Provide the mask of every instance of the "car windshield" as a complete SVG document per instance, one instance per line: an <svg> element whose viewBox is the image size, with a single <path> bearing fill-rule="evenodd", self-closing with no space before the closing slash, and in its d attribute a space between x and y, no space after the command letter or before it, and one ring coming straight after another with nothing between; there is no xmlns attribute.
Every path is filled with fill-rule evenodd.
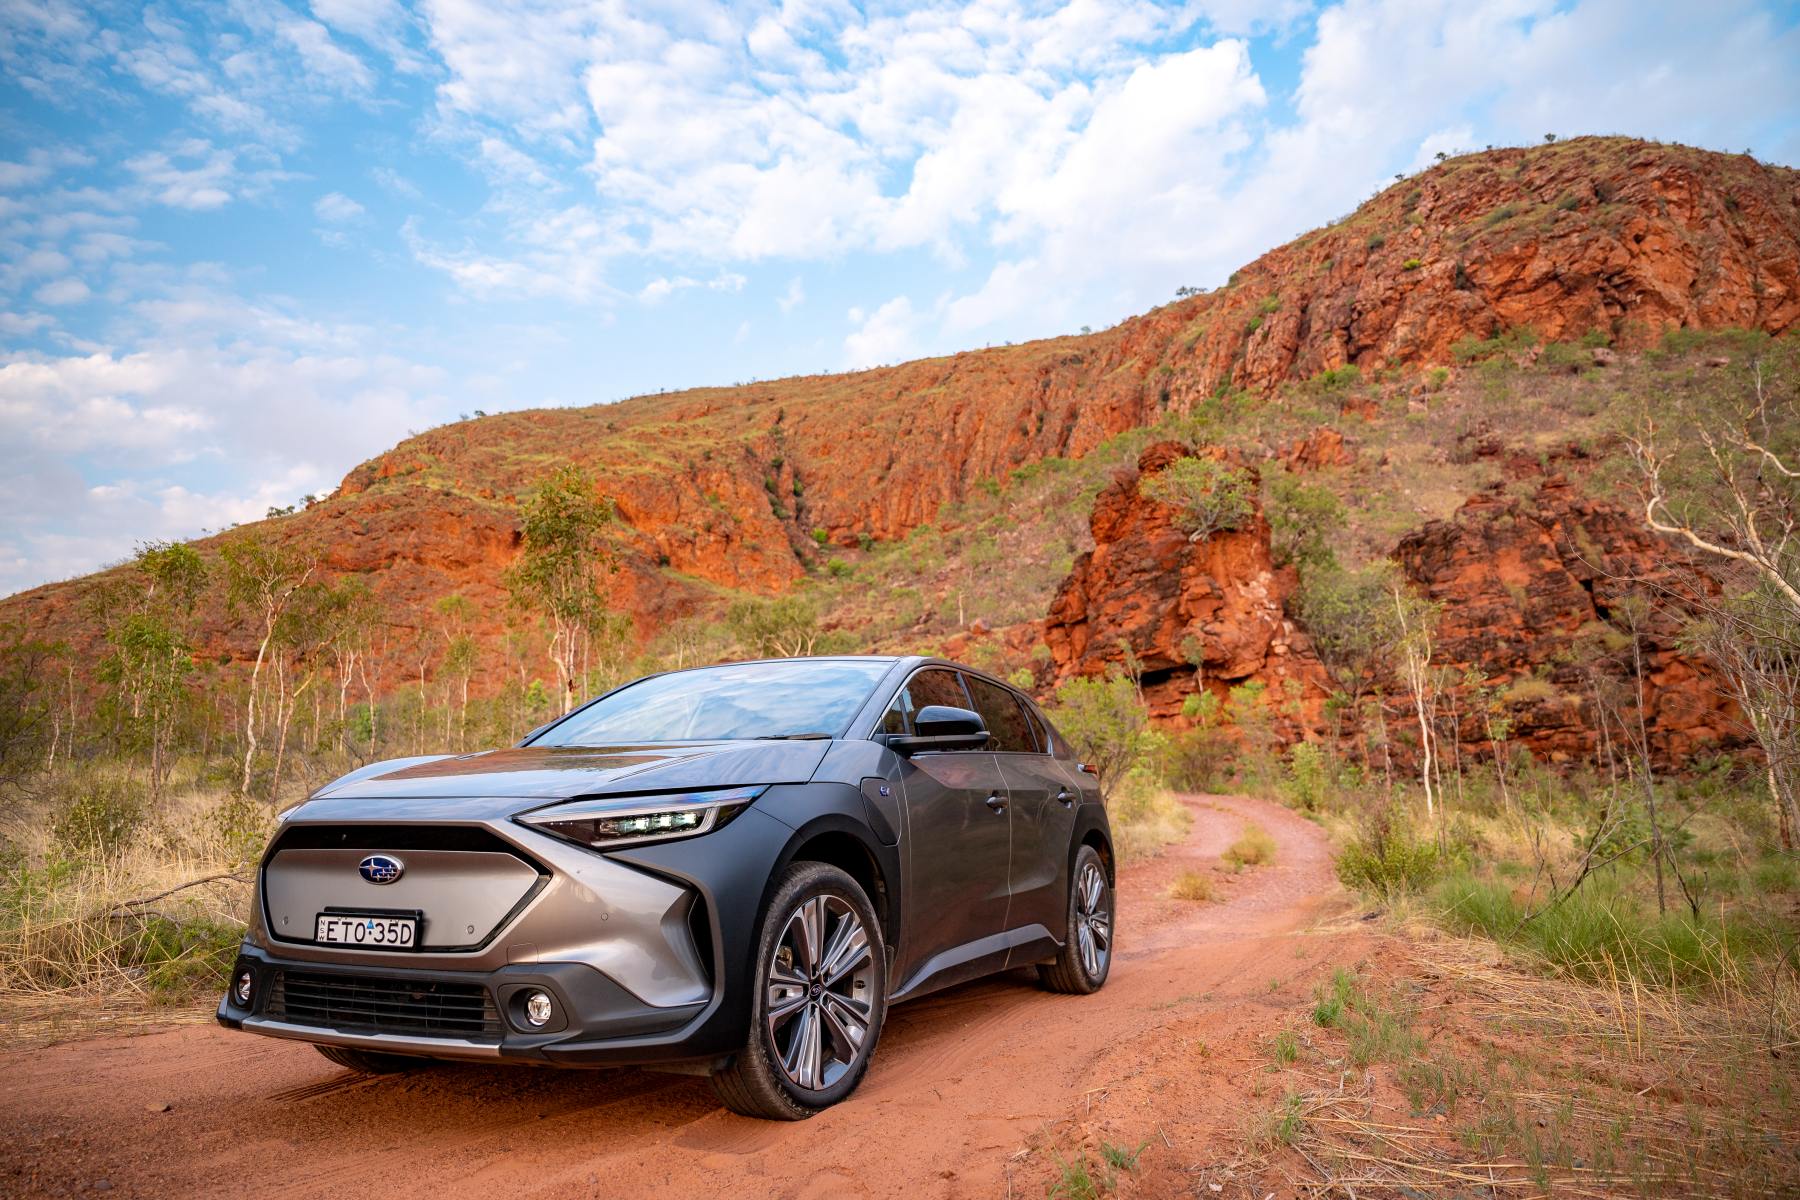
<svg viewBox="0 0 1800 1200"><path fill-rule="evenodd" d="M885 661L820 658L720 665L650 677L621 688L548 729L532 744L551 746L594 746L646 742L766 738L831 737L839 736L891 665Z"/></svg>

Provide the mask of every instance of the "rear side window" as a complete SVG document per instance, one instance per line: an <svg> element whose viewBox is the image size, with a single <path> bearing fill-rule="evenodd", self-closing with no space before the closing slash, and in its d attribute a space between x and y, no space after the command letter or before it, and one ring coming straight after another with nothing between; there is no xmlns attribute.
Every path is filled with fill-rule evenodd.
<svg viewBox="0 0 1800 1200"><path fill-rule="evenodd" d="M943 669L929 669L916 673L900 691L884 715L880 728L883 733L904 735L913 732L913 717L919 709L933 705L968 709L970 702L956 673Z"/></svg>
<svg viewBox="0 0 1800 1200"><path fill-rule="evenodd" d="M1016 697L1006 689L975 676L965 676L977 710L987 725L991 738L989 749L1000 752L1036 753L1037 748L1024 709Z"/></svg>

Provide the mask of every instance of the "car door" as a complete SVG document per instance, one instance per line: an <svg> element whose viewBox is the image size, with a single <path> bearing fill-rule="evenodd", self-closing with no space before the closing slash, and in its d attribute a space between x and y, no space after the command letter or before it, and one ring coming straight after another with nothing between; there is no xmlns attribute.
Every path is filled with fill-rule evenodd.
<svg viewBox="0 0 1800 1200"><path fill-rule="evenodd" d="M1034 926L1059 939L1064 936L1069 845L1079 798L1078 790L1070 783L1064 765L1049 754L1047 740L1031 717L1027 703L1009 689L970 673L965 677L977 710L988 724L996 761L1008 790L1012 845L1009 873L1010 902L1007 924L1011 930L1028 930Z"/></svg>
<svg viewBox="0 0 1800 1200"><path fill-rule="evenodd" d="M993 753L984 750L919 752L902 758L898 780L905 809L905 917L896 975L902 992L921 982L944 984L994 968L986 959L1005 950L996 938L1005 927L1009 888L1009 818L1005 787ZM898 693L883 720L883 733L911 733L911 715L927 705L972 706L957 672L929 666L915 673Z"/></svg>

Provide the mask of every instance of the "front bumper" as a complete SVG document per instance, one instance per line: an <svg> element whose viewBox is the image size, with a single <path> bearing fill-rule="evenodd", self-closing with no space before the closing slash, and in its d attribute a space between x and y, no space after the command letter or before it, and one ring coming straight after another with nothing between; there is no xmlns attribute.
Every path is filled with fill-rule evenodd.
<svg viewBox="0 0 1800 1200"><path fill-rule="evenodd" d="M287 1039L436 1058L583 1065L667 1062L697 1057L687 1042L710 1006L704 1002L670 1007L648 1006L592 967L579 963L516 964L485 972L376 969L283 958L246 945L233 968L233 981L248 970L254 982L250 1003L240 1006L230 992L220 1004L216 1018L229 1028ZM553 1003L553 1019L542 1029L533 1029L524 1018L524 997L537 989L549 993ZM463 1005L454 1019L440 1017L444 989L452 989Z"/></svg>

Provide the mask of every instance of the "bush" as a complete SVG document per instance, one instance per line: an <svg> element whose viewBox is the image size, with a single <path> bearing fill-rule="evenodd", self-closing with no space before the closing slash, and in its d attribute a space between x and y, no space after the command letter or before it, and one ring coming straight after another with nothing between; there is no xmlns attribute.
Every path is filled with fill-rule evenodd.
<svg viewBox="0 0 1800 1200"><path fill-rule="evenodd" d="M1201 902L1211 901L1214 897L1214 890L1211 876L1203 872L1194 870L1186 870L1179 875L1171 886L1169 894L1173 899Z"/></svg>
<svg viewBox="0 0 1800 1200"><path fill-rule="evenodd" d="M1253 823L1246 825L1239 837L1225 852L1221 858L1239 868L1273 863L1276 853L1276 844L1271 835L1260 826Z"/></svg>
<svg viewBox="0 0 1800 1200"><path fill-rule="evenodd" d="M1323 808L1328 796L1330 782L1328 764L1324 754L1315 743L1301 742L1290 747L1283 777L1278 786L1282 799L1291 806L1309 812L1316 812Z"/></svg>
<svg viewBox="0 0 1800 1200"><path fill-rule="evenodd" d="M1103 796L1110 799L1125 777L1160 744L1160 736L1150 727L1148 714L1132 681L1120 675L1102 679L1072 678L1057 689L1050 715L1081 761L1095 767Z"/></svg>
<svg viewBox="0 0 1800 1200"><path fill-rule="evenodd" d="M1331 556L1331 537L1344 527L1346 516L1345 506L1333 492L1321 485L1309 483L1283 470L1271 476L1265 510L1271 531L1271 550L1277 564L1298 563L1306 565L1322 562Z"/></svg>
<svg viewBox="0 0 1800 1200"><path fill-rule="evenodd" d="M1402 264L1403 270L1410 271L1415 271L1421 269L1423 264L1421 259L1415 257L1406 259Z"/></svg>
<svg viewBox="0 0 1800 1200"><path fill-rule="evenodd" d="M141 798L127 780L88 779L82 793L53 821L52 836L57 846L70 855L104 857L116 854L143 825L145 816Z"/></svg>
<svg viewBox="0 0 1800 1200"><path fill-rule="evenodd" d="M1415 839L1403 816L1391 807L1382 806L1370 809L1352 841L1340 854L1335 864L1338 877L1346 886L1385 898L1401 893L1417 891L1429 885L1439 870L1440 862L1436 849L1427 842Z"/></svg>

